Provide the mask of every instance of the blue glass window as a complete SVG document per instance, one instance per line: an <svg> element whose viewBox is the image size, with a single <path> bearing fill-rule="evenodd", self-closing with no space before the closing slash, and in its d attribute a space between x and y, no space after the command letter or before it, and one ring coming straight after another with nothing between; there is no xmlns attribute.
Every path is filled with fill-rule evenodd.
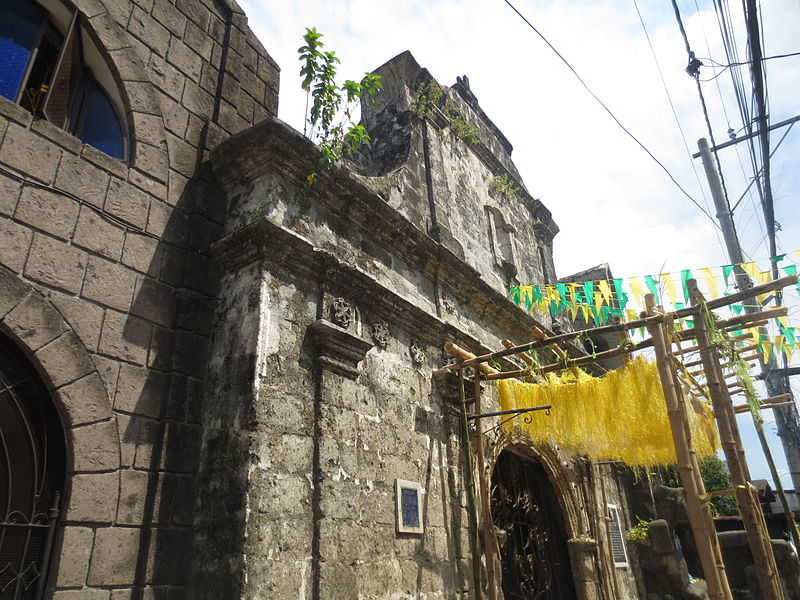
<svg viewBox="0 0 800 600"><path fill-rule="evenodd" d="M0 0L0 94L12 101L16 101L20 86L27 70L31 55L37 43L44 25L47 13L36 4L27 0Z"/></svg>
<svg viewBox="0 0 800 600"><path fill-rule="evenodd" d="M401 507L402 521L404 526L413 527L419 527L420 523L419 514L419 504L418 493L416 489L403 487L401 490Z"/></svg>
<svg viewBox="0 0 800 600"><path fill-rule="evenodd" d="M89 79L85 93L79 124L75 134L83 142L93 146L113 157L120 159L124 159L124 138L123 133L118 115L110 99L94 79Z"/></svg>

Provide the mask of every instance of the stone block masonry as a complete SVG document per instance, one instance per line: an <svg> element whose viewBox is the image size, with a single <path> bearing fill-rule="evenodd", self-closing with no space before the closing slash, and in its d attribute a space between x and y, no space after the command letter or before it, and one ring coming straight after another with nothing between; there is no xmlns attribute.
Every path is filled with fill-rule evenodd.
<svg viewBox="0 0 800 600"><path fill-rule="evenodd" d="M0 103L0 329L31 358L60 413L68 442L67 477L61 484L61 514L45 597L61 600L185 599L194 555L192 547L199 434L198 423L211 315L216 301L216 283L206 256L210 241L219 237L226 208L202 164L211 147L264 117L277 114L279 69L249 29L238 5L227 0L74 1L81 23L112 70L123 105L130 143L127 162L115 160L5 98Z"/></svg>

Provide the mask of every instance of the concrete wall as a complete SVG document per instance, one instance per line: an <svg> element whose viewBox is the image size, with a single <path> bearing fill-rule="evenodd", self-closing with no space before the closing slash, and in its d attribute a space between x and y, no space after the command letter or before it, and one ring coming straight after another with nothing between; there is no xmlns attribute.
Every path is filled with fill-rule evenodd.
<svg viewBox="0 0 800 600"><path fill-rule="evenodd" d="M249 29L243 12L233 3L204 0L74 0L84 27L89 31L115 78L132 139L128 163L112 158L0 97L0 314L2 330L26 352L51 391L67 431L69 469L50 583L57 599L183 598L191 568L202 385L217 284L207 251L209 241L220 235L225 208L202 166L207 148L277 112L278 68Z"/></svg>

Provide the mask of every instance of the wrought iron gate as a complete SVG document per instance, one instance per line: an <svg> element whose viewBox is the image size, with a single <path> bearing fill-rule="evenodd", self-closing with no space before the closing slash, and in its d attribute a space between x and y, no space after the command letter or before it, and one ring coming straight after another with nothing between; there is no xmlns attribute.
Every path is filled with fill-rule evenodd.
<svg viewBox="0 0 800 600"><path fill-rule="evenodd" d="M537 463L526 461L505 450L498 458L492 478L492 511L494 523L499 532L500 551L502 564L502 589L505 600L577 600L567 547L565 529L561 510L553 489L542 466Z"/></svg>
<svg viewBox="0 0 800 600"><path fill-rule="evenodd" d="M0 600L40 600L44 592L48 564L58 512L59 497L65 478L65 447L62 430L58 417L46 391L20 351L6 337L0 336Z"/></svg>

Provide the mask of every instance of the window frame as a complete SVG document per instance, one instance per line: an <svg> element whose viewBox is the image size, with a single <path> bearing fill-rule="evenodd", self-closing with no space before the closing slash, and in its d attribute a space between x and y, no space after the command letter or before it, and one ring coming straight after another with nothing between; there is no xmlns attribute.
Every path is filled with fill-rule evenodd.
<svg viewBox="0 0 800 600"><path fill-rule="evenodd" d="M38 56L42 41L48 27L52 27L63 36L54 68L47 82L47 90L38 105L32 112L35 118L43 119L62 129L82 142L115 159L128 164L132 153L129 124L124 110L122 97L118 89L110 91L104 83L110 79L113 86L117 83L106 62L105 58L84 26L83 18L77 9L70 8L58 0L26 0L43 11L43 19L35 38L27 64L19 83L15 98L9 100L28 111L22 100ZM120 156L114 156L97 147L82 140L78 135L85 122L87 104L92 86L96 86L112 108L119 132ZM65 117L62 123L55 122L47 114L54 86L59 77L67 52L74 52L71 68L74 79L70 86Z"/></svg>

